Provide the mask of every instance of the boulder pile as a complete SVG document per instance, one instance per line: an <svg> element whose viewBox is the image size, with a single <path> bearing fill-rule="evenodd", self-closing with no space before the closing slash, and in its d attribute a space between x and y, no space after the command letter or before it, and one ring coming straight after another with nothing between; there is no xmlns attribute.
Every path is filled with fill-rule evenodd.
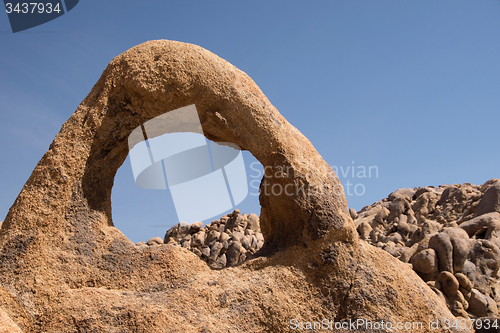
<svg viewBox="0 0 500 333"><path fill-rule="evenodd" d="M246 260L251 258L264 244L264 238L260 230L260 224L259 217L255 214L241 214L239 208L231 213L223 216L218 220L213 221L208 225L204 227L202 222L197 222L190 224L183 222L178 223L167 231L163 241L158 237L148 240L147 245L161 244L162 243L180 246L189 250L208 263L211 268L218 269L233 266Z"/></svg>
<svg viewBox="0 0 500 333"><path fill-rule="evenodd" d="M479 186L468 184L442 185L438 187L405 188L397 190L384 199L362 209L358 212L351 208L350 212L361 239L381 248L408 265L444 300L454 315L466 318L474 318L498 315L498 305L500 305L500 282L498 273L500 268L500 180L494 178Z"/></svg>

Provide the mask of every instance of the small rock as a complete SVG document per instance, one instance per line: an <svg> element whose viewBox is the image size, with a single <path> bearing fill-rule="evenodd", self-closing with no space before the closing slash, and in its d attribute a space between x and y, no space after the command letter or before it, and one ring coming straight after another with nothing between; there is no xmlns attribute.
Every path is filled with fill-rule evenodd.
<svg viewBox="0 0 500 333"><path fill-rule="evenodd" d="M209 232L207 238L206 243L209 245L213 244L216 241L220 239L221 233L220 233L217 231L213 230Z"/></svg>
<svg viewBox="0 0 500 333"><path fill-rule="evenodd" d="M438 261L439 271L444 271L453 272L453 247L449 235L445 233L438 233L431 237L429 241L429 248L433 248L437 255Z"/></svg>
<svg viewBox="0 0 500 333"><path fill-rule="evenodd" d="M211 253L211 251L209 247L205 245L201 249L201 251L203 258L209 258Z"/></svg>
<svg viewBox="0 0 500 333"><path fill-rule="evenodd" d="M199 257L203 256L202 255L202 252L197 248L191 248L190 250Z"/></svg>
<svg viewBox="0 0 500 333"><path fill-rule="evenodd" d="M496 277L498 272L500 268L500 249L493 243L487 240L476 240L471 249L469 254L469 258L476 266L482 273L490 277Z"/></svg>
<svg viewBox="0 0 500 333"><path fill-rule="evenodd" d="M398 243L403 241L403 238L401 234L397 232L395 232L391 234L384 240L387 242L391 242Z"/></svg>
<svg viewBox="0 0 500 333"><path fill-rule="evenodd" d="M451 306L451 311L455 316L462 317L468 320L469 316L465 310L463 305L462 303L458 301L454 301Z"/></svg>
<svg viewBox="0 0 500 333"><path fill-rule="evenodd" d="M364 240L368 240L370 238L370 234L373 229L372 228L369 223L365 221L366 222L361 223L357 228L357 231L360 236L360 238Z"/></svg>
<svg viewBox="0 0 500 333"><path fill-rule="evenodd" d="M431 248L416 253L411 259L411 262L414 270L421 273L428 274L438 271L438 262L436 254L434 250Z"/></svg>
<svg viewBox="0 0 500 333"><path fill-rule="evenodd" d="M241 245L242 245L244 249L248 250L250 248L251 242L252 241L251 237L247 236L244 236L241 240Z"/></svg>
<svg viewBox="0 0 500 333"><path fill-rule="evenodd" d="M349 213L352 219L355 220L358 216L358 215L355 209L354 208L350 208L349 211Z"/></svg>
<svg viewBox="0 0 500 333"><path fill-rule="evenodd" d="M240 242L243 237L244 237L244 233L237 231L236 231L232 233L232 239L236 241Z"/></svg>
<svg viewBox="0 0 500 333"><path fill-rule="evenodd" d="M222 249L222 244L219 242L215 242L212 246L210 250L209 261L209 263L215 262L220 253Z"/></svg>
<svg viewBox="0 0 500 333"><path fill-rule="evenodd" d="M496 302L488 295L486 295L486 298L488 302L487 310L489 315L498 315L498 307Z"/></svg>
<svg viewBox="0 0 500 333"><path fill-rule="evenodd" d="M251 213L253 214L248 215L247 222L247 229L254 230L256 230L260 229L260 224L259 217L255 214Z"/></svg>
<svg viewBox="0 0 500 333"><path fill-rule="evenodd" d="M456 273L455 276L457 280L459 283L460 287L464 288L466 290L471 291L473 287L472 283L465 274L461 273Z"/></svg>
<svg viewBox="0 0 500 333"><path fill-rule="evenodd" d="M238 241L232 241L229 245L227 250L226 252L227 262L227 266L232 266L236 265L239 261L241 245L242 244Z"/></svg>
<svg viewBox="0 0 500 333"><path fill-rule="evenodd" d="M387 207L382 207L380 211L375 215L375 221L382 223L389 217L390 213L389 209L385 208Z"/></svg>
<svg viewBox="0 0 500 333"><path fill-rule="evenodd" d="M410 247L403 247L401 251L400 252L401 254L399 258L402 262L407 263L408 263L417 250L418 246L416 243L414 246Z"/></svg>
<svg viewBox="0 0 500 333"><path fill-rule="evenodd" d="M197 221L199 222L195 222L190 225L189 232L192 234L197 233L203 226L203 222Z"/></svg>
<svg viewBox="0 0 500 333"><path fill-rule="evenodd" d="M496 181L491 185L488 188L481 199L477 207L475 212L475 216L480 216L480 215L492 212L500 212L500 181Z"/></svg>
<svg viewBox="0 0 500 333"><path fill-rule="evenodd" d="M142 242L135 243L135 246L139 247L143 247L147 245L146 244L144 241L140 241Z"/></svg>
<svg viewBox="0 0 500 333"><path fill-rule="evenodd" d="M222 232L220 235L219 240L220 243L229 241L230 237L231 238L226 232Z"/></svg>
<svg viewBox="0 0 500 333"><path fill-rule="evenodd" d="M167 243L170 237L174 239L179 243L181 239L188 234L189 230L190 227L188 223L184 222L181 222L175 225L167 231L164 238L164 242Z"/></svg>
<svg viewBox="0 0 500 333"><path fill-rule="evenodd" d="M163 240L159 237L155 237L147 240L147 245L152 246L150 245L155 245L164 244Z"/></svg>
<svg viewBox="0 0 500 333"><path fill-rule="evenodd" d="M199 247L205 244L205 233L204 231L200 231L198 232L192 236L191 243L191 247Z"/></svg>
<svg viewBox="0 0 500 333"><path fill-rule="evenodd" d="M453 274L448 271L442 271L438 276L437 281L441 284L441 288L446 296L451 300L455 297L457 293L459 288L459 284L458 281Z"/></svg>
<svg viewBox="0 0 500 333"><path fill-rule="evenodd" d="M486 297L486 296L481 293L476 289L472 289L470 298L468 311L475 315L479 317L482 317L487 316L488 312L488 301Z"/></svg>
<svg viewBox="0 0 500 333"><path fill-rule="evenodd" d="M410 188L401 188L391 193L388 197L391 201L396 199L399 198L411 200L413 196L414 196L416 191Z"/></svg>
<svg viewBox="0 0 500 333"><path fill-rule="evenodd" d="M471 291L466 289L462 287L459 287L459 291L461 292L464 297L464 299L468 302L470 301L471 293L472 295Z"/></svg>
<svg viewBox="0 0 500 333"><path fill-rule="evenodd" d="M216 269L221 269L225 267L226 267L227 262L225 253L224 255L223 253L222 255L218 257L216 261L209 265L211 268Z"/></svg>

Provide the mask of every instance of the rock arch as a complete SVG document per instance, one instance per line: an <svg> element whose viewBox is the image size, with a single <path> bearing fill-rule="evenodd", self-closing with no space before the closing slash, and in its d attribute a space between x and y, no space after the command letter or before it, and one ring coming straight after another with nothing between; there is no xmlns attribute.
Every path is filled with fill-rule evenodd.
<svg viewBox="0 0 500 333"><path fill-rule="evenodd" d="M319 238L330 226L340 230L349 219L342 190L338 196L326 195L308 196L307 187L311 184L340 188L338 179L327 174L331 170L307 139L281 116L257 86L247 75L224 60L197 46L168 41L156 41L140 45L115 58L104 72L100 80L72 117L65 124L44 158L62 164L55 169L74 183L81 182L81 195L93 210L106 213L108 224L112 225L110 194L115 173L128 154L127 139L132 130L144 122L166 112L191 104L196 105L205 135L211 140L232 142L249 151L265 166L291 168L304 174L280 179L269 179L271 185L278 182L282 187L291 182L294 188L301 186L307 190L293 190L299 194L292 197L286 195L261 197L263 226L268 248L276 248L305 242L304 237ZM44 161L35 171L30 181L37 179L37 173L47 172ZM6 220L6 228L11 227L11 213ZM17 202L12 209L16 211Z"/></svg>
<svg viewBox="0 0 500 333"><path fill-rule="evenodd" d="M358 318L411 321L452 318L445 305L440 306L438 297L404 264L382 252L359 242L336 176L307 139L281 116L257 86L247 75L224 60L198 46L164 40L144 43L113 59L89 94L62 128L47 152L37 166L7 215L0 234L0 284L16 296L34 318L34 324L39 330L102 329L119 326L168 332L182 324L187 332L205 327L218 331L288 331L291 318L344 320ZM191 104L196 105L205 136L214 141L231 142L250 152L265 166L283 166L295 176L268 178L270 183L295 189L315 187L315 193L296 191L297 195L285 196L261 195L261 225L266 241L262 257L220 273L209 269L191 253L166 245L139 250L112 225L110 196L115 173L128 155L127 138L131 131L142 123L163 113ZM199 304L198 320L186 318L186 313L193 302ZM211 316L214 311L223 319L240 306L240 317L230 322ZM236 296L245 293L246 303ZM145 304L142 297L147 297L150 303Z"/></svg>

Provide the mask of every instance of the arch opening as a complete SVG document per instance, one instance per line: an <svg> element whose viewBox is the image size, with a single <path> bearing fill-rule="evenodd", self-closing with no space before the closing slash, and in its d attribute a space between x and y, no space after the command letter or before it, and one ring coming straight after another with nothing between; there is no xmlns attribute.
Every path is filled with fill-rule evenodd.
<svg viewBox="0 0 500 333"><path fill-rule="evenodd" d="M205 227L215 220L219 220L222 216L232 213L236 208L242 213L260 215L259 192L259 186L262 178L263 166L248 150L242 152L247 178L248 194L245 199L229 209L223 210L203 220L180 220L171 192L168 186L164 189L146 189L139 186L135 183L129 154L116 174L111 194L113 224L129 239L134 243L145 242L149 239L157 237L164 238L166 232L180 222L190 223L201 221ZM193 210L198 209L194 205Z"/></svg>

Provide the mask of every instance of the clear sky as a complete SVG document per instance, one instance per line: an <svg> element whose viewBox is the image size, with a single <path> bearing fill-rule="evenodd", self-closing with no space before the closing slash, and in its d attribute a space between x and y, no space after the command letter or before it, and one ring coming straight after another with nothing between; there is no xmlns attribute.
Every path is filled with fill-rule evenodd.
<svg viewBox="0 0 500 333"><path fill-rule="evenodd" d="M157 39L168 39L197 44L213 52L247 73L260 87L285 118L308 138L328 163L337 168L339 177L345 188L349 205L357 210L383 198L398 188L470 182L479 185L492 178L500 178L499 128L500 120L500 1L495 0L343 1L81 1L72 11L52 21L24 32L12 34L6 14L0 14L0 130L0 222L4 217L32 171L61 127L89 92L113 57L142 42ZM169 192L165 190L144 190L135 186L128 158L116 176L112 195L114 224L135 242L163 235L168 228L178 222ZM257 196L249 195L241 206L243 213L260 212ZM358 178L358 170L372 167L372 177ZM244 157L248 168L255 160L247 152ZM258 173L249 168L249 177Z"/></svg>

